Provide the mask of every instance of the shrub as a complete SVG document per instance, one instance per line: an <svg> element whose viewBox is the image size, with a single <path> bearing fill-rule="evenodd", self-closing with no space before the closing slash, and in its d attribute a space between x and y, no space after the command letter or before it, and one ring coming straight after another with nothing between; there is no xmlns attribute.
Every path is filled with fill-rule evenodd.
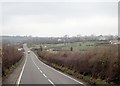
<svg viewBox="0 0 120 86"><path fill-rule="evenodd" d="M75 71L84 75L89 75L93 77L94 78L100 78L106 80L108 82L120 83L119 71L120 67L118 64L118 46L116 45L109 45L107 46L98 46L95 48L83 53L77 52L65 51L61 51L57 53L53 53L46 51L38 52L38 55L42 58L46 60L50 63L54 63L60 65L60 66L64 66Z"/></svg>
<svg viewBox="0 0 120 86"><path fill-rule="evenodd" d="M6 45L3 45L2 48L2 73L3 77L5 74L6 76L5 71L11 67L13 65L20 60L23 55L22 51L18 51L17 47L13 45L8 45L10 46Z"/></svg>

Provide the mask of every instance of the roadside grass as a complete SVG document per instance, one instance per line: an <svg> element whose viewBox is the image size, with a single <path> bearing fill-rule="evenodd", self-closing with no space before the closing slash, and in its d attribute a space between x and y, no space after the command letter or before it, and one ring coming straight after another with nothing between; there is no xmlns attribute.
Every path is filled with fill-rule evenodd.
<svg viewBox="0 0 120 86"><path fill-rule="evenodd" d="M57 51L57 53L52 52L47 50L40 51L38 47L36 51L39 57L40 60L40 58L47 61L45 63L55 68L56 69L73 76L80 79L83 79L84 81L94 85L104 84L109 85L113 83L111 82L115 82L112 84L119 83L119 76L118 77L119 71L118 73L119 69L116 63L120 64L117 62L118 52L117 45L111 45L107 44L103 45L96 45L92 44L85 42L87 43L85 43L81 45L86 52L76 52L75 50L71 51L70 50L68 51L60 50L62 51ZM79 44L79 43L74 44L73 42L72 47L74 46L74 48L80 45ZM49 45L60 46L60 44L47 44ZM86 51L85 48L85 47L87 47ZM71 44L69 43L67 44L69 45ZM32 50L36 50L35 48ZM67 45L65 46L69 47ZM117 76L118 78L116 78Z"/></svg>
<svg viewBox="0 0 120 86"><path fill-rule="evenodd" d="M24 58L24 55L20 60L13 65L8 69L5 70L5 75L2 75L2 80L3 82L5 78L6 79L14 70L15 69L21 64Z"/></svg>
<svg viewBox="0 0 120 86"><path fill-rule="evenodd" d="M38 55L35 51L36 56L37 55L39 59L40 60L46 64L56 69L57 70L69 75L73 77L81 80L87 84L95 85L99 84L97 85L101 84L105 84L108 83L104 81L104 80L92 78L91 76L87 75L83 75L67 67L61 66L57 64L53 63L51 63L38 56Z"/></svg>
<svg viewBox="0 0 120 86"><path fill-rule="evenodd" d="M93 84L97 84L95 85L100 84L105 84L107 83L103 80L99 79L91 78L91 76L87 75L85 76L80 74L80 73L73 71L75 70L68 69L70 68L60 66L56 64L52 65L54 64L49 65L56 69L63 72L64 73L66 73L70 75L74 76L74 77L84 81L85 82L90 83L92 85Z"/></svg>
<svg viewBox="0 0 120 86"><path fill-rule="evenodd" d="M113 81L115 85L115 82L112 80L117 78L114 78L118 76L114 75L118 73L117 70L118 68L116 63L115 65L117 58L117 46L111 45L106 45L102 46L97 46L97 48L92 49L89 51L84 53L78 52L64 51L60 51L57 53L55 53L55 54L48 51L36 51L38 55L40 60L45 60L45 63L55 68L56 69L73 76L80 79L83 79L83 81L87 82L94 85L105 84L107 85L112 83ZM115 70L117 71L114 71Z"/></svg>

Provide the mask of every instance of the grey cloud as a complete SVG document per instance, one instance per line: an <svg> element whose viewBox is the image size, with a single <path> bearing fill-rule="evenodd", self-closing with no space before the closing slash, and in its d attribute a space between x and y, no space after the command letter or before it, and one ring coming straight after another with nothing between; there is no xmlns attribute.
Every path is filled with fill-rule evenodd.
<svg viewBox="0 0 120 86"><path fill-rule="evenodd" d="M10 29L14 28L14 29L22 27L21 32L19 31L18 33L21 33L22 35L22 30L23 28L24 33L25 27L29 32L29 33L33 33L34 28L44 28L43 33L47 34L52 33L54 33L54 35L58 35L57 33L63 34L62 33L66 34L78 32L78 34L82 32L82 33L87 34L92 34L92 32L96 33L100 33L97 31L101 31L101 33L109 33L107 30L110 28L110 33L117 33L112 31L114 31L114 28L116 32L117 27L116 29L117 22L111 26L112 22L113 20L114 22L117 17L118 13L117 12L117 2L77 2L18 2L4 2L3 4L2 2L3 16L3 22L5 27L6 27L4 31L8 31L8 29ZM92 20L96 20L91 22L93 22L93 26L89 24L91 27L87 27L87 23L85 23ZM29 23L30 25L33 21L33 28L32 30L28 30L30 28ZM107 20L109 22L105 22L106 25L104 25L101 21L105 21ZM17 34L17 32L17 30L14 30L14 34ZM102 18L102 20L100 21L97 19ZM47 32L45 31L49 29L50 32ZM36 30L40 31L42 30L36 29ZM34 27L34 25L37 26L39 27ZM19 19L22 17L24 19ZM101 27L96 27L99 26L102 25ZM58 28L59 28L59 30L55 30ZM74 31L74 27L75 29L77 31ZM60 32L61 30L62 27L62 32ZM6 34L9 32L5 32ZM35 34L38 32L34 32ZM98 23L94 22L97 21ZM8 34L12 34L12 31L11 33ZM104 17L105 19L105 20L103 19ZM66 23L68 25L65 25ZM87 31L89 29L90 31ZM82 24L84 25L79 25ZM57 32L52 32L55 31ZM24 25L23 23L24 21ZM69 31L68 33L68 29ZM85 32L86 30L87 32ZM65 24L64 23L65 21ZM99 24L100 23L102 24ZM14 25L15 24L17 25ZM98 25L95 25L96 24ZM51 27L48 27L49 26ZM67 30L64 30L65 29Z"/></svg>
<svg viewBox="0 0 120 86"><path fill-rule="evenodd" d="M96 14L101 14L99 15L103 14L116 15L117 9L116 11L117 5L117 3L113 3L111 2L107 3L103 2L100 3L96 2L86 2L88 3L84 2L28 2L24 3L26 2L22 2L16 3L18 2L13 2L11 3L3 3L3 14L14 15L41 15L48 14L52 15L65 16L87 16L91 15L89 16Z"/></svg>

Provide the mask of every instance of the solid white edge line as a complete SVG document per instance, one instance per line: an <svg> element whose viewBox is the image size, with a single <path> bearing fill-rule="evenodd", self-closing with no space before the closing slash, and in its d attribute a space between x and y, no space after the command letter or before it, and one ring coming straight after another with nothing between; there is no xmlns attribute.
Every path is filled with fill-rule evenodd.
<svg viewBox="0 0 120 86"><path fill-rule="evenodd" d="M25 58L25 62L23 66L20 74L16 84L18 85L16 86L19 86L21 79L24 69L26 64L27 58L27 56L25 56L26 60Z"/></svg>
<svg viewBox="0 0 120 86"><path fill-rule="evenodd" d="M85 86L86 86L86 85L79 81L63 73L47 65L38 59L38 57L34 54L36 53L32 52L39 61L43 64L55 71L69 78L70 79L74 80L76 82Z"/></svg>

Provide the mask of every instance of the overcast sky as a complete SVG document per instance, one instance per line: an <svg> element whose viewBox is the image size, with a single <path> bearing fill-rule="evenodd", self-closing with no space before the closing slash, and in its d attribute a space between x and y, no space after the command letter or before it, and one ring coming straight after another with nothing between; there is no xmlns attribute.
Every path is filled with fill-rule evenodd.
<svg viewBox="0 0 120 86"><path fill-rule="evenodd" d="M0 4L2 10L0 12L0 19L2 16L2 21L0 21L2 25L2 35L23 35L42 36L63 36L66 34L72 36L79 35L77 34L86 35L94 34L97 35L101 35L99 34L105 35L109 34L116 35L118 34L118 3L111 0L111 2L105 1L107 2L97 2L93 1L91 2L77 2L79 1L73 2L52 2L54 1L48 2L5 2Z"/></svg>

